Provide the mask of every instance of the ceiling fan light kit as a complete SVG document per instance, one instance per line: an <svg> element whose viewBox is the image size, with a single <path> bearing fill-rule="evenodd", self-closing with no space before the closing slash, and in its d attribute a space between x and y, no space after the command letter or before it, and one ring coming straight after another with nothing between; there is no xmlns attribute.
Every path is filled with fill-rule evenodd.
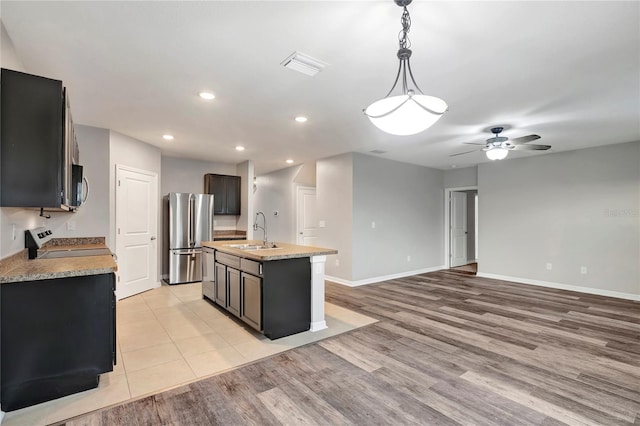
<svg viewBox="0 0 640 426"><path fill-rule="evenodd" d="M493 160L501 160L507 157L508 153L508 149L503 148L499 147L495 147L497 148L492 148L486 151L486 155L488 159Z"/></svg>
<svg viewBox="0 0 640 426"><path fill-rule="evenodd" d="M490 129L494 136L486 140L486 143L477 143L473 142L464 144L471 145L484 145L484 147L479 150L485 151L488 159L493 160L501 160L507 157L510 150L547 150L552 147L549 145L542 145L528 144L526 143L532 141L542 138L538 135L533 134L512 139L499 135L505 129L502 127L494 127ZM453 157L477 151L478 150L473 150L451 155L449 157Z"/></svg>
<svg viewBox="0 0 640 426"><path fill-rule="evenodd" d="M433 96L424 95L416 83L411 70L410 59L412 53L408 36L410 30L411 20L406 6L410 4L412 0L394 0L397 5L404 8L401 20L402 28L399 34L399 49L397 55L399 62L398 71L393 86L384 98L373 103L363 110L365 114L375 126L387 133L395 135L411 135L419 133L432 126L448 109L447 103L441 99ZM400 85L401 91L400 95L391 96L394 91Z"/></svg>

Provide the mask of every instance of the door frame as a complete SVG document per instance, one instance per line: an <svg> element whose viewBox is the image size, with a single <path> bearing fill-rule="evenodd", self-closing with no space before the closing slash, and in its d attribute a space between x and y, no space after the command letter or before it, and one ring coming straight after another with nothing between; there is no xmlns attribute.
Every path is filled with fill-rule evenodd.
<svg viewBox="0 0 640 426"><path fill-rule="evenodd" d="M161 259L159 256L160 248L162 244L160 240L161 236L160 231L160 202L158 201L159 195L158 174L152 171L136 168L121 164L115 164L114 185L114 227L113 231L114 239L114 248L117 260L120 257L118 253L118 237L119 239L118 228L119 220L117 203L118 197L118 178L120 170L143 174L152 177L154 181L155 197L151 197L156 201L155 205L156 227L156 238L155 242L156 246L156 266L152 272L152 279L154 282L153 289L161 286L159 278L159 265L161 265ZM116 299L120 300L122 297L118 291L119 273L116 271Z"/></svg>
<svg viewBox="0 0 640 426"><path fill-rule="evenodd" d="M478 187L476 184L475 186L459 187L449 188L445 188L444 193L444 263L445 269L449 269L451 266L450 240L451 236L450 221L450 197L452 192L456 192L474 190L478 191ZM478 227L476 223L476 231ZM476 252L476 258L478 257Z"/></svg>
<svg viewBox="0 0 640 426"><path fill-rule="evenodd" d="M306 190L313 190L317 197L317 188L308 186L296 186L296 216L295 227L296 225L295 232L295 244L299 244L299 233L301 228L300 213L300 209L301 191Z"/></svg>

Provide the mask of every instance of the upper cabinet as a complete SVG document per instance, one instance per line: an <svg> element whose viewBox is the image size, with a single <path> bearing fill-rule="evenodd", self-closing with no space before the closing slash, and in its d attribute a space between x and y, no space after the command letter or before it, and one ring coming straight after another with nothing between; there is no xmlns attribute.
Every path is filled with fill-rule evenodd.
<svg viewBox="0 0 640 426"><path fill-rule="evenodd" d="M0 180L1 184L0 205L4 207L29 207L53 209L71 210L80 205L82 188L82 167L77 164L79 155L65 89L61 81L42 77L6 69L2 69L0 94L1 98L0 141Z"/></svg>
<svg viewBox="0 0 640 426"><path fill-rule="evenodd" d="M204 193L214 195L214 215L240 215L241 201L241 178L236 176L213 174L205 174L204 179Z"/></svg>

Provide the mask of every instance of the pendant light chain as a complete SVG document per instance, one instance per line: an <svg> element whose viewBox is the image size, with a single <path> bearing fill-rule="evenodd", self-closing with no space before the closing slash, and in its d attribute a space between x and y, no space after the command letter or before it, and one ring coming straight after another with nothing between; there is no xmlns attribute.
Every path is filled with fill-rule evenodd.
<svg viewBox="0 0 640 426"><path fill-rule="evenodd" d="M402 29L398 35L399 41L399 47L402 49L407 49L411 47L411 43L408 34L410 32L411 20L409 13L406 6L404 6L403 15L402 13L401 20Z"/></svg>

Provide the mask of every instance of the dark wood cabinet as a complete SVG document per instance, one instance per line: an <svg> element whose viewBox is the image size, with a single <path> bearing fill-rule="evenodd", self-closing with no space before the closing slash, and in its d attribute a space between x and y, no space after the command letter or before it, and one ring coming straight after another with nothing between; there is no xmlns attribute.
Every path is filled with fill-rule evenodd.
<svg viewBox="0 0 640 426"><path fill-rule="evenodd" d="M64 163L64 94L62 82L2 68L0 93L1 99L0 155L1 191L1 206L14 207L60 207L63 202Z"/></svg>
<svg viewBox="0 0 640 426"><path fill-rule="evenodd" d="M237 176L213 174L205 174L204 179L204 193L214 195L214 215L240 215L241 203L241 178Z"/></svg>
<svg viewBox="0 0 640 426"><path fill-rule="evenodd" d="M115 273L95 275L10 283L0 285L1 353L1 407L3 411L11 411L78 392L97 387L101 374L112 370L115 362L116 341L115 316Z"/></svg>

